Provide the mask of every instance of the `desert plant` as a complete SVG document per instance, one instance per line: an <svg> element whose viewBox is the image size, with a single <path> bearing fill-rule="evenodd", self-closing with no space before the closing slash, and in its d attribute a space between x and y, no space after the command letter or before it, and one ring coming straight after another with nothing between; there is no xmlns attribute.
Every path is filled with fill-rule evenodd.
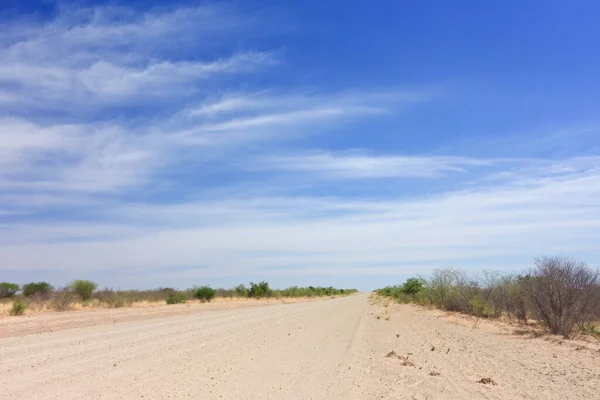
<svg viewBox="0 0 600 400"><path fill-rule="evenodd" d="M235 287L235 292L238 297L248 297L248 289L245 285L241 284Z"/></svg>
<svg viewBox="0 0 600 400"><path fill-rule="evenodd" d="M450 305L450 297L453 283L455 282L458 272L450 267L445 269L437 269L433 271L433 275L428 282L427 286L428 286L431 302L440 308L448 309Z"/></svg>
<svg viewBox="0 0 600 400"><path fill-rule="evenodd" d="M420 278L408 278L405 282L400 289L405 295L413 296L417 294L424 289L425 283L427 282Z"/></svg>
<svg viewBox="0 0 600 400"><path fill-rule="evenodd" d="M484 285L483 295L484 301L490 305L493 317L498 318L506 307L509 300L510 288L514 281L513 276L495 271L483 271L483 287Z"/></svg>
<svg viewBox="0 0 600 400"><path fill-rule="evenodd" d="M84 301L88 301L97 287L96 283L88 280L75 280L70 286L79 297Z"/></svg>
<svg viewBox="0 0 600 400"><path fill-rule="evenodd" d="M128 307L132 305L134 301L135 300L126 293L117 292L105 302L109 308L115 308Z"/></svg>
<svg viewBox="0 0 600 400"><path fill-rule="evenodd" d="M165 300L167 304L182 304L186 303L187 299L187 296L183 293L171 292L166 298Z"/></svg>
<svg viewBox="0 0 600 400"><path fill-rule="evenodd" d="M454 280L447 302L447 309L481 317L487 317L492 313L483 298L482 294L483 292L478 281L477 276L471 278L465 271L455 271Z"/></svg>
<svg viewBox="0 0 600 400"><path fill-rule="evenodd" d="M195 297L199 299L203 302L207 301L210 302L216 295L216 290L208 286L203 286L198 288L197 288L194 294Z"/></svg>
<svg viewBox="0 0 600 400"><path fill-rule="evenodd" d="M59 312L67 311L71 309L76 299L76 295L73 290L69 287L63 289L55 291L51 299L50 304L52 310Z"/></svg>
<svg viewBox="0 0 600 400"><path fill-rule="evenodd" d="M16 300L18 301L13 302L11 310L9 312L11 316L19 316L24 314L27 308L27 303L21 300Z"/></svg>
<svg viewBox="0 0 600 400"><path fill-rule="evenodd" d="M524 289L532 305L533 310L541 322L553 333L569 338L577 325L581 325L588 320L593 309L600 300L598 287L600 272L591 268L584 263L567 257L544 257L536 260L536 266L524 280Z"/></svg>
<svg viewBox="0 0 600 400"><path fill-rule="evenodd" d="M0 298L8 298L13 296L19 291L20 287L18 284L11 283L7 282L1 282L0 285Z"/></svg>
<svg viewBox="0 0 600 400"><path fill-rule="evenodd" d="M22 292L24 296L29 297L35 296L39 297L48 298L53 291L53 287L49 283L45 282L33 282L22 286Z"/></svg>
<svg viewBox="0 0 600 400"><path fill-rule="evenodd" d="M250 285L250 289L248 295L250 297L256 298L271 297L272 293L272 291L269 286L268 282L264 281L259 282L261 283L255 283L251 282Z"/></svg>

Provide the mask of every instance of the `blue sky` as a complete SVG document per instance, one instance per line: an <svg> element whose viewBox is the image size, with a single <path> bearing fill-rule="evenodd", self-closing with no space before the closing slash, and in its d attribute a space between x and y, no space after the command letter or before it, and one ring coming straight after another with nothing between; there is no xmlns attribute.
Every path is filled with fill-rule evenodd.
<svg viewBox="0 0 600 400"><path fill-rule="evenodd" d="M454 267L473 272L486 270L521 271L537 256L563 254L599 265L600 209L600 93L599 4L581 1L478 2L383 1L369 7L358 1L70 2L4 0L0 14L0 280L21 282L44 279L58 286L74 279L93 279L102 286L132 288L205 284L222 287L264 278L276 286L315 284L372 289L441 267Z"/></svg>

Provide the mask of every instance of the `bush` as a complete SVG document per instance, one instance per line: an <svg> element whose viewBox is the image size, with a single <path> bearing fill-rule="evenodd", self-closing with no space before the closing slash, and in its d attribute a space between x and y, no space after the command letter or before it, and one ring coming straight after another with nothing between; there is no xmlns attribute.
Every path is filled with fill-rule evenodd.
<svg viewBox="0 0 600 400"><path fill-rule="evenodd" d="M410 296L414 296L424 289L424 286L426 282L422 279L418 278L410 278L405 281L401 288L401 291L405 294Z"/></svg>
<svg viewBox="0 0 600 400"><path fill-rule="evenodd" d="M18 284L11 283L5 282L1 282L0 285L0 298L9 298L13 296L19 291L20 287Z"/></svg>
<svg viewBox="0 0 600 400"><path fill-rule="evenodd" d="M27 308L27 304L24 301L18 300L14 302L13 301L12 307L9 313L10 313L11 316L19 316L24 314Z"/></svg>
<svg viewBox="0 0 600 400"><path fill-rule="evenodd" d="M187 296L183 293L179 293L171 292L166 298L165 300L167 304L182 304L186 303L187 299Z"/></svg>
<svg viewBox="0 0 600 400"><path fill-rule="evenodd" d="M248 293L249 293L248 289L245 285L241 284L235 287L235 292L238 297L248 297Z"/></svg>
<svg viewBox="0 0 600 400"><path fill-rule="evenodd" d="M53 291L53 287L49 283L45 282L33 282L28 284L27 284L22 287L22 292L24 296L29 297L35 296L47 298L50 296Z"/></svg>
<svg viewBox="0 0 600 400"><path fill-rule="evenodd" d="M495 317L508 316L511 320L515 317L522 322L527 322L528 315L532 315L552 333L562 335L569 339L577 329L588 330L596 325L600 317L600 271L588 267L585 263L564 257L544 257L536 260L536 267L524 275L513 275L484 271L482 279L468 276L465 272L452 269L435 269L432 276L420 289L417 281L409 280L403 285L386 287L377 291L378 294L395 298L400 302L412 301L421 304L432 305L445 310L455 311L480 317Z"/></svg>
<svg viewBox="0 0 600 400"><path fill-rule="evenodd" d="M72 289L73 288L64 288L64 289L56 291L53 296L51 300L50 305L53 311L62 312L66 311L71 310L76 296Z"/></svg>
<svg viewBox="0 0 600 400"><path fill-rule="evenodd" d="M428 282L429 293L431 302L439 308L445 309L449 309L451 305L451 294L453 283L455 282L457 275L457 271L448 267L447 269L437 269L433 271L433 275Z"/></svg>
<svg viewBox="0 0 600 400"><path fill-rule="evenodd" d="M250 282L250 289L248 295L250 297L259 299L260 298L267 297L271 297L272 293L272 291L269 286L268 282L264 281L259 282L258 284Z"/></svg>
<svg viewBox="0 0 600 400"><path fill-rule="evenodd" d="M600 300L600 295L598 287L600 272L589 268L585 263L564 257L544 257L536 260L536 267L523 279L525 292L531 302L533 310L540 321L553 333L569 338L577 326L582 326L591 319L594 308Z"/></svg>
<svg viewBox="0 0 600 400"><path fill-rule="evenodd" d="M70 285L71 287L83 301L88 301L97 287L96 283L88 280L76 280Z"/></svg>
<svg viewBox="0 0 600 400"><path fill-rule="evenodd" d="M194 294L195 297L199 299L203 302L207 301L210 302L216 295L216 290L208 286L203 286L198 288L197 288Z"/></svg>

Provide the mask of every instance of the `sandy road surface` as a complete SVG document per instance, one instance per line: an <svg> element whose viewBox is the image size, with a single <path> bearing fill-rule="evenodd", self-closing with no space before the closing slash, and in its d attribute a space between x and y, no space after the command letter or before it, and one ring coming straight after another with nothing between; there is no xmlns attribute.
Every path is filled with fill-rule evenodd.
<svg viewBox="0 0 600 400"><path fill-rule="evenodd" d="M438 313L418 310L412 306L369 304L368 295L360 294L355 296L311 302L168 316L0 339L0 399L56 398L61 399L95 398L128 399L194 398L215 399L462 399L476 398L600 399L600 364L597 352L587 349L576 351L563 345L512 336L452 323ZM475 381L483 377L491 377L498 385L483 385ZM393 350L411 362L384 356ZM428 375L433 371L438 372L439 376Z"/></svg>

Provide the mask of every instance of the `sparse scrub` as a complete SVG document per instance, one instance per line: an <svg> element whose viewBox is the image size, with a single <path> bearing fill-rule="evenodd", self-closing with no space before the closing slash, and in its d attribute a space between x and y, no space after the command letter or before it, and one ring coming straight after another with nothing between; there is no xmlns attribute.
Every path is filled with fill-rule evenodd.
<svg viewBox="0 0 600 400"><path fill-rule="evenodd" d="M390 286L377 290L378 295L395 298L399 302L412 302L424 305L432 305L443 310L454 311L479 317L506 318L526 323L531 316L551 332L569 338L578 330L587 332L594 331L600 319L600 271L591 268L584 263L563 257L545 257L536 260L535 267L523 275L515 275L484 271L482 278L467 275L465 272L449 268L434 270L430 279L421 281L420 287L412 277L402 285ZM409 288L419 288L412 293Z"/></svg>
<svg viewBox="0 0 600 400"><path fill-rule="evenodd" d="M0 285L0 299L4 298L8 298L12 297L20 290L20 286L18 284L6 282L1 282Z"/></svg>
<svg viewBox="0 0 600 400"><path fill-rule="evenodd" d="M216 290L208 286L204 286L197 288L194 294L196 298L197 298L203 302L210 302L216 295Z"/></svg>
<svg viewBox="0 0 600 400"><path fill-rule="evenodd" d="M71 283L67 288L55 291L49 283L43 282L33 282L22 286L23 296L28 298L27 303L29 308L40 311L48 309L58 311L64 311L72 309L78 303L91 307L119 308L131 306L135 303L146 302L150 303L165 302L169 304L181 304L196 297L203 302L210 301L217 297L224 298L262 298L266 297L283 298L312 297L328 297L348 295L358 291L354 289L338 289L331 287L301 287L293 286L287 289L275 290L270 288L268 282L264 281L257 284L251 283L249 288L242 284L229 289L223 288L213 289L207 286L178 290L171 288L161 288L150 290L116 290L108 288L97 290L94 282L83 280L79 280ZM15 288L14 284L4 285L6 290L5 294L10 294Z"/></svg>
<svg viewBox="0 0 600 400"><path fill-rule="evenodd" d="M88 280L75 280L70 286L84 302L87 302L91 297L93 293L97 287L96 283Z"/></svg>
<svg viewBox="0 0 600 400"><path fill-rule="evenodd" d="M50 304L51 309L58 312L62 312L71 310L76 299L76 295L70 286L61 290L56 291L53 295L51 299Z"/></svg>
<svg viewBox="0 0 600 400"><path fill-rule="evenodd" d="M21 300L16 300L12 305L11 309L9 312L11 316L19 316L24 315L24 314L28 307L27 303Z"/></svg>

